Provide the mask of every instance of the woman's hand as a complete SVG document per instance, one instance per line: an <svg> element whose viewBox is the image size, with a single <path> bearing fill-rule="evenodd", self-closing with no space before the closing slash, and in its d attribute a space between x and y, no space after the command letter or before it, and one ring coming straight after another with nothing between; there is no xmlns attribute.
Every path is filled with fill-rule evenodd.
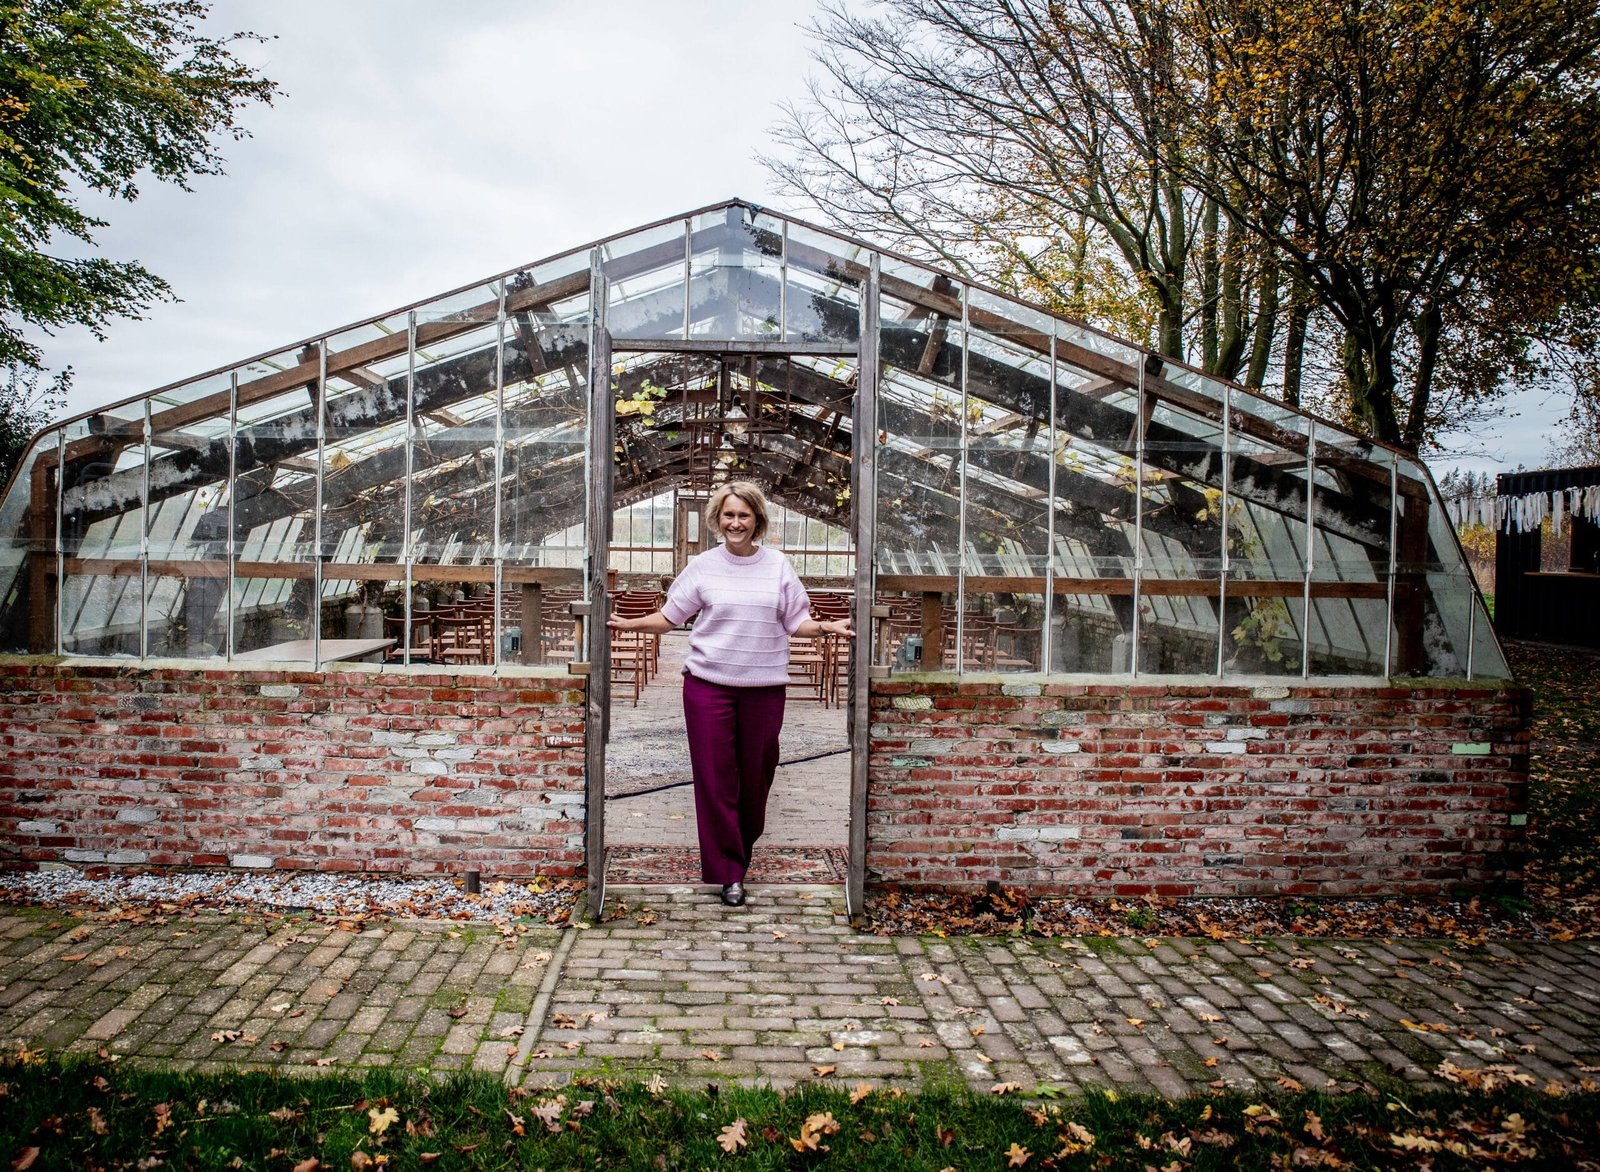
<svg viewBox="0 0 1600 1172"><path fill-rule="evenodd" d="M807 619L796 633L801 636L814 638L826 635L853 636L854 632L851 618L819 621Z"/></svg>

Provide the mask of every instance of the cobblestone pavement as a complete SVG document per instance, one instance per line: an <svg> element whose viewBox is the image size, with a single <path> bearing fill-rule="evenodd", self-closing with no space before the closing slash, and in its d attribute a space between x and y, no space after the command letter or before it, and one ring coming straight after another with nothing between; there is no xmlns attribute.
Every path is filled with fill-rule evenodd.
<svg viewBox="0 0 1600 1172"><path fill-rule="evenodd" d="M9 1046L112 1053L129 1059L205 1068L248 1066L307 1072L324 1067L392 1066L417 1071L482 1070L535 1086L586 1074L642 1079L659 1072L672 1082L829 1080L912 1086L1112 1087L1179 1095L1217 1085L1247 1088L1289 1078L1307 1086L1350 1085L1378 1076L1435 1081L1444 1062L1465 1069L1504 1066L1541 1083L1591 1079L1600 1065L1600 943L1497 943L1479 947L1417 941L968 938L882 938L852 931L837 887L755 888L745 909L724 909L704 887L615 888L604 923L582 929L408 921L340 927L298 918L71 915L60 910L0 908L0 1040Z"/></svg>

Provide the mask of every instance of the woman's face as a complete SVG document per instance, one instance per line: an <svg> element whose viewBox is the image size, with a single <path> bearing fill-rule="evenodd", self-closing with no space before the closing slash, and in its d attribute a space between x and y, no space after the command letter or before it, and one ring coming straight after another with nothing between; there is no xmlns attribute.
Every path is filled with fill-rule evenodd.
<svg viewBox="0 0 1600 1172"><path fill-rule="evenodd" d="M737 496L729 495L722 504L718 513L719 525L725 542L731 552L738 553L752 549L756 524L756 516L748 504Z"/></svg>

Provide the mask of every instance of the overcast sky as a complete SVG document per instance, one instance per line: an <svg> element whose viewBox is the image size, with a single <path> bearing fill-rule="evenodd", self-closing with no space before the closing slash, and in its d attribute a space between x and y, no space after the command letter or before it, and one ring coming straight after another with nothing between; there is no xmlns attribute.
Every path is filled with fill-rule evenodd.
<svg viewBox="0 0 1600 1172"><path fill-rule="evenodd" d="M248 28L274 39L241 51L285 90L274 106L250 108L242 119L254 137L227 146L227 175L197 180L192 193L149 183L136 203L105 206L100 252L113 259L137 259L170 282L181 301L152 307L144 321L114 323L104 343L77 329L44 341L48 365L75 367L72 413L150 390L641 224L733 196L783 208L753 156L765 148L781 102L801 95L810 64L804 27L816 12L815 0L456 0L215 0L212 23L219 32ZM1540 461L1556 406L1531 397L1498 427L1463 441L1488 454L1435 463L1485 469Z"/></svg>

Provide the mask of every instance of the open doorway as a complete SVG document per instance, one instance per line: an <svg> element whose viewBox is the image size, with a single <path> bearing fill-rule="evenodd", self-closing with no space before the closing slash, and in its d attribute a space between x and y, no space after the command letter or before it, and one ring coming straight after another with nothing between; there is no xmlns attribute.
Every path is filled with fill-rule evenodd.
<svg viewBox="0 0 1600 1172"><path fill-rule="evenodd" d="M689 633L681 629L631 647L613 638L610 734L606 752L605 811L608 883L699 883L699 856L692 783L681 703L682 671ZM767 829L756 848L749 876L750 883L845 882L851 759L847 723L847 648L813 640L794 641L780 760L768 806ZM706 545L703 518L707 489L686 484L616 509L609 567L613 607L646 612L657 607L673 576ZM822 616L845 613L854 569L854 553L847 531L788 506L774 493L766 543L788 555Z"/></svg>

